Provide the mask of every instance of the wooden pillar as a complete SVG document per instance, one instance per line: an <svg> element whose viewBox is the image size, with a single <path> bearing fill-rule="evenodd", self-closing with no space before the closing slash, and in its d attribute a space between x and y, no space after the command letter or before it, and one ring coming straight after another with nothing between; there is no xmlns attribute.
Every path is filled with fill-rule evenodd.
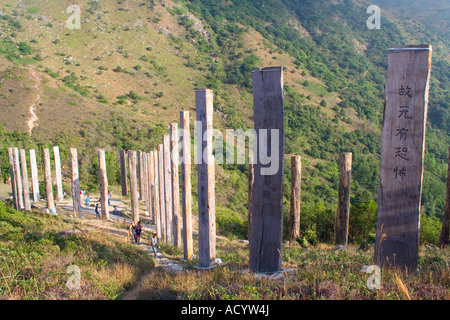
<svg viewBox="0 0 450 320"><path fill-rule="evenodd" d="M20 166L20 161L19 152L18 148L13 148L14 167L15 179L16 188L16 192L18 199L19 210L23 210L24 209L23 188L23 184Z"/></svg>
<svg viewBox="0 0 450 320"><path fill-rule="evenodd" d="M450 240L449 235L450 237L450 148L449 146L448 161L448 171L447 175L446 192L446 199L444 215L439 241L439 245L440 247L444 247L445 245L449 244Z"/></svg>
<svg viewBox="0 0 450 320"><path fill-rule="evenodd" d="M60 154L59 147L54 145L53 149L54 157L55 175L57 190L57 200L62 202L63 198L63 193L62 178L61 167Z"/></svg>
<svg viewBox="0 0 450 320"><path fill-rule="evenodd" d="M36 158L35 150L30 148L29 152L30 164L30 170L32 183L32 187L33 201L35 202L40 201L39 187L38 172Z"/></svg>
<svg viewBox="0 0 450 320"><path fill-rule="evenodd" d="M138 180L139 194L138 198L139 200L143 200L145 199L143 196L143 152L139 150L138 152L137 150L137 162Z"/></svg>
<svg viewBox="0 0 450 320"><path fill-rule="evenodd" d="M120 150L119 154L120 156L120 162L121 180L121 184L122 196L127 196L128 192L127 181L127 155L125 151L126 150Z"/></svg>
<svg viewBox="0 0 450 320"><path fill-rule="evenodd" d="M294 243L300 235L301 204L301 156L297 155L291 155L291 188L290 211L290 243Z"/></svg>
<svg viewBox="0 0 450 320"><path fill-rule="evenodd" d="M158 162L159 157L158 154L159 154L158 150L154 150L153 153L153 161L154 167L153 171L154 177L154 200L155 198L154 204L155 214L156 232L159 238L162 234L162 224L160 206L160 193L159 172L159 160Z"/></svg>
<svg viewBox="0 0 450 320"><path fill-rule="evenodd" d="M108 186L107 173L105 155L105 149L98 149L98 156L99 178L99 182L101 209L101 215L103 219L109 220L109 216L108 193Z"/></svg>
<svg viewBox="0 0 450 320"><path fill-rule="evenodd" d="M165 241L167 241L166 218L165 199L165 191L164 168L164 161L163 146L164 145L160 144L157 146L158 158L158 166L159 186L160 210L161 232L161 238Z"/></svg>
<svg viewBox="0 0 450 320"><path fill-rule="evenodd" d="M197 123L201 123L201 129L196 132L202 136L197 137L198 145L197 157L198 185L198 233L199 267L210 267L216 256L216 235L215 212L215 175L214 158L212 154L213 105L213 91L209 89L195 90Z"/></svg>
<svg viewBox="0 0 450 320"><path fill-rule="evenodd" d="M155 197L155 191L154 160L154 151L150 151L148 155L148 159L149 159L148 163L149 165L148 169L149 175L149 187L150 207L150 212L149 212L152 224L156 224L156 218Z"/></svg>
<svg viewBox="0 0 450 320"><path fill-rule="evenodd" d="M13 148L8 148L9 172L10 170L10 180L12 192L13 199L14 209L19 210L18 198L17 185L15 181L15 170L14 157L14 153Z"/></svg>
<svg viewBox="0 0 450 320"><path fill-rule="evenodd" d="M281 270L283 215L284 152L284 122L283 99L283 80L282 67L270 67L262 69L256 69L252 71L253 81L253 100L254 126L258 137L259 147L258 153L255 157L254 172L254 181L251 202L251 212L252 216L249 239L250 259L250 271L255 272L276 272Z"/></svg>
<svg viewBox="0 0 450 320"><path fill-rule="evenodd" d="M143 193L142 198L143 199L145 203L145 207L147 211L148 216L149 214L150 209L149 205L148 184L148 161L147 154L146 152L142 152L142 163L141 167L142 171L142 189Z"/></svg>
<svg viewBox="0 0 450 320"><path fill-rule="evenodd" d="M181 248L182 244L181 229L181 225L182 223L180 215L180 203L179 172L178 168L179 162L179 139L178 124L173 122L170 126L170 144L172 172L171 180L172 184L172 197L173 207L174 243L175 246Z"/></svg>
<svg viewBox="0 0 450 320"><path fill-rule="evenodd" d="M55 208L53 196L53 189L51 177L51 173L50 156L48 147L43 149L44 171L44 176L46 191L46 198L47 208L50 212Z"/></svg>
<svg viewBox="0 0 450 320"><path fill-rule="evenodd" d="M350 189L351 181L352 159L352 153L342 153L340 156L340 174L339 183L338 202L338 206L336 215L335 228L335 245L342 245L347 246L348 242L348 228L349 224L350 204Z"/></svg>
<svg viewBox="0 0 450 320"><path fill-rule="evenodd" d="M164 167L164 172L165 194L165 202L166 232L167 242L171 243L171 244L175 245L173 241L174 237L173 230L174 232L173 223L173 211L172 188L172 170L170 152L170 135L164 135L163 138Z"/></svg>
<svg viewBox="0 0 450 320"><path fill-rule="evenodd" d="M190 138L189 115L189 111L180 111L180 133L183 138L181 144L181 200L182 206L183 228L183 241L184 259L189 260L193 257L192 222L192 211L191 178L191 153Z"/></svg>
<svg viewBox="0 0 450 320"><path fill-rule="evenodd" d="M128 153L129 172L130 182L131 209L132 217L133 222L136 223L139 221L139 213L138 190L137 176L136 169L137 155L136 151L131 151L131 149Z"/></svg>
<svg viewBox="0 0 450 320"><path fill-rule="evenodd" d="M376 265L391 266L397 266L403 269L415 270L418 263L419 233L419 226L424 158L425 140L431 60L431 46L427 45L420 46L405 46L393 48L389 48L385 88L386 97L382 130L380 173L378 197L376 236L374 258Z"/></svg>
<svg viewBox="0 0 450 320"><path fill-rule="evenodd" d="M26 152L23 148L19 150L20 155L20 159L22 178L23 195L24 201L24 209L29 211L31 208L30 196L27 166L26 156Z"/></svg>
<svg viewBox="0 0 450 320"><path fill-rule="evenodd" d="M78 164L77 149L75 148L70 148L71 173L72 187L72 193L73 211L76 217L77 216L78 216L81 211L80 187Z"/></svg>

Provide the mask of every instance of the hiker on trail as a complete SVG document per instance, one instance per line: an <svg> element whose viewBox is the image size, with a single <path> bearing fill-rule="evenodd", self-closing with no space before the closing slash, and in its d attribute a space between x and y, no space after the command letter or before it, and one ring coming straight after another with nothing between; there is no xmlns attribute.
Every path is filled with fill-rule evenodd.
<svg viewBox="0 0 450 320"><path fill-rule="evenodd" d="M118 212L117 207L118 206L114 206L114 209L113 214L116 215L117 215Z"/></svg>
<svg viewBox="0 0 450 320"><path fill-rule="evenodd" d="M85 200L87 208L88 207L90 207L90 199L88 195Z"/></svg>
<svg viewBox="0 0 450 320"><path fill-rule="evenodd" d="M131 234L133 238L134 242L136 242L136 235L135 230L136 232L136 227L133 221L129 228L129 234Z"/></svg>
<svg viewBox="0 0 450 320"><path fill-rule="evenodd" d="M140 243L140 240L142 231L142 227L140 221L139 221L136 227L135 234L136 232L136 242L139 246Z"/></svg>
<svg viewBox="0 0 450 320"><path fill-rule="evenodd" d="M154 253L155 259L156 257L158 252L159 244L158 235L155 233L154 233L152 238L151 239L151 246Z"/></svg>
<svg viewBox="0 0 450 320"><path fill-rule="evenodd" d="M108 194L108 205L111 205L110 202L112 195L112 191L109 191Z"/></svg>
<svg viewBox="0 0 450 320"><path fill-rule="evenodd" d="M99 204L97 201L95 208L95 212L97 217L100 218L99 208Z"/></svg>

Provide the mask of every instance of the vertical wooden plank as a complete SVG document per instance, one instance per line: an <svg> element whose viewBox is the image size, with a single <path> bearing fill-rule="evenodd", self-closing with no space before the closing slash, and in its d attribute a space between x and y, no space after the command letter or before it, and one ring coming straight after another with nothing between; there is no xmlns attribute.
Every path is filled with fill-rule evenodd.
<svg viewBox="0 0 450 320"><path fill-rule="evenodd" d="M161 238L165 241L167 241L166 218L165 199L165 191L164 168L164 159L163 146L164 145L160 144L157 146L158 156L158 168L159 182L159 186L160 210L161 232Z"/></svg>
<svg viewBox="0 0 450 320"><path fill-rule="evenodd" d="M450 148L449 146L448 155L448 171L447 175L446 192L446 199L444 215L442 225L442 227L439 240L439 246L442 247L446 246L450 241Z"/></svg>
<svg viewBox="0 0 450 320"><path fill-rule="evenodd" d="M54 145L53 149L54 157L55 175L57 190L57 200L62 202L63 198L63 193L62 178L61 167L60 154L59 147Z"/></svg>
<svg viewBox="0 0 450 320"><path fill-rule="evenodd" d="M127 196L128 192L127 183L128 185L127 178L127 158L126 151L124 150L120 150L119 154L120 156L120 161L121 181L121 186L122 196Z"/></svg>
<svg viewBox="0 0 450 320"><path fill-rule="evenodd" d="M12 192L13 199L14 209L19 210L18 198L17 185L15 181L15 170L14 157L14 153L13 148L8 148L9 172L10 170L10 180Z"/></svg>
<svg viewBox="0 0 450 320"><path fill-rule="evenodd" d="M162 227L161 214L160 193L159 172L159 160L158 162L159 157L159 153L157 149L153 151L154 174L154 195L155 199L154 204L155 212L156 228L156 232L159 238L162 236Z"/></svg>
<svg viewBox="0 0 450 320"><path fill-rule="evenodd" d="M150 151L149 156L149 170L148 168L149 174L149 187L150 207L150 216L152 224L156 224L156 218L155 197L155 188L154 163L154 151Z"/></svg>
<svg viewBox="0 0 450 320"><path fill-rule="evenodd" d="M108 193L108 187L107 172L105 156L105 149L98 149L98 159L99 175L99 179L101 210L101 215L103 219L109 220L109 216Z"/></svg>
<svg viewBox="0 0 450 320"><path fill-rule="evenodd" d="M253 99L254 125L259 139L259 149L266 144L268 156L272 157L271 161L278 161L278 168L273 168L274 163L264 164L266 160L260 149L257 156L255 154L254 175L255 173L252 194L251 209L252 219L251 223L249 247L250 251L250 270L254 272L276 272L281 270L283 206L282 202L283 196L284 170L284 122L283 99L283 80L282 67L269 67L271 68L257 69L253 70ZM267 131L267 140L262 134ZM275 144L274 149L271 144Z"/></svg>
<svg viewBox="0 0 450 320"><path fill-rule="evenodd" d="M46 198L47 208L51 213L55 208L53 196L53 189L52 184L51 173L50 156L48 147L43 149L44 171L44 176L46 191Z"/></svg>
<svg viewBox="0 0 450 320"><path fill-rule="evenodd" d="M200 158L197 159L198 181L198 233L199 267L210 267L216 256L216 235L215 212L215 177L214 158L212 154L213 105L213 91L209 89L203 89L201 90L195 90L197 122L201 122L201 130L198 131L199 137L197 138L199 151L196 155Z"/></svg>
<svg viewBox="0 0 450 320"><path fill-rule="evenodd" d="M419 230L419 221L421 201L426 127L432 46L424 45L422 46L405 46L393 48L389 48L385 90L385 106L382 133L380 170L375 251L374 256L376 264L386 266L397 266L404 269L414 270L418 262Z"/></svg>
<svg viewBox="0 0 450 320"><path fill-rule="evenodd" d="M14 168L15 177L16 191L18 199L19 210L23 210L24 209L23 188L23 184L20 166L20 161L19 152L18 148L13 148Z"/></svg>
<svg viewBox="0 0 450 320"><path fill-rule="evenodd" d="M138 180L138 185L139 189L138 199L141 200L145 199L143 196L143 154L141 150L137 151L137 164L138 176L137 174Z"/></svg>
<svg viewBox="0 0 450 320"><path fill-rule="evenodd" d="M335 228L335 245L342 245L347 246L348 242L348 228L349 224L350 204L350 189L351 181L352 159L352 153L342 153L340 156L340 172L339 183L338 202L338 206L336 215Z"/></svg>
<svg viewBox="0 0 450 320"><path fill-rule="evenodd" d="M181 194L183 225L183 242L184 260L190 260L193 255L192 221L192 201L191 178L191 153L190 136L189 115L189 111L180 111L180 134L183 138L181 142L182 145L181 150Z"/></svg>
<svg viewBox="0 0 450 320"><path fill-rule="evenodd" d="M19 152L20 156L20 160L22 177L23 194L24 200L24 209L29 211L31 208L30 196L27 166L26 156L26 152L24 149L20 149Z"/></svg>
<svg viewBox="0 0 450 320"><path fill-rule="evenodd" d="M290 211L290 243L294 243L300 235L301 204L301 155L291 155L291 188Z"/></svg>
<svg viewBox="0 0 450 320"><path fill-rule="evenodd" d="M172 195L173 209L174 241L174 246L181 248L182 244L181 229L180 204L179 172L178 168L179 162L179 139L178 124L173 122L170 126L170 142L171 146L170 149L171 157L172 173L171 177L172 183Z"/></svg>
<svg viewBox="0 0 450 320"><path fill-rule="evenodd" d="M136 169L137 155L136 151L129 150L128 153L129 172L130 182L130 189L131 205L132 219L135 224L139 221L139 212L138 191L137 174Z"/></svg>
<svg viewBox="0 0 450 320"><path fill-rule="evenodd" d="M163 138L164 167L164 172L165 194L165 199L166 237L168 242L174 245L173 240L174 240L173 229L174 231L173 224L173 213L172 190L172 170L170 152L170 135L164 135Z"/></svg>
<svg viewBox="0 0 450 320"><path fill-rule="evenodd" d="M73 213L74 211L75 216L79 216L81 210L80 187L78 164L77 149L75 148L70 148L70 155L71 169L72 191Z"/></svg>
<svg viewBox="0 0 450 320"><path fill-rule="evenodd" d="M38 172L36 158L35 150L30 148L29 153L30 163L30 167L32 183L32 188L33 200L34 202L39 201L40 201L39 187Z"/></svg>
<svg viewBox="0 0 450 320"><path fill-rule="evenodd" d="M142 152L142 163L141 167L142 171L142 189L143 193L142 198L145 204L145 207L147 211L148 216L149 214L150 209L149 206L148 187L148 170L147 172L148 164L147 154L146 152Z"/></svg>

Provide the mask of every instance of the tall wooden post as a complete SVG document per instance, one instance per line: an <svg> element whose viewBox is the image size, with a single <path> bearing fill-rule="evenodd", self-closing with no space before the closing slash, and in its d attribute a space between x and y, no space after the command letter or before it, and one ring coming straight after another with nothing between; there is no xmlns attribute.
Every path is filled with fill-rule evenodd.
<svg viewBox="0 0 450 320"><path fill-rule="evenodd" d="M105 154L105 150L103 149L99 149L98 152L98 159L99 175L99 179L101 210L101 215L103 219L105 219L109 220L109 215L108 192L108 185L106 165Z"/></svg>
<svg viewBox="0 0 450 320"><path fill-rule="evenodd" d="M397 266L404 269L414 270L418 264L419 224L424 160L425 138L432 49L428 44L421 46L405 46L393 48L389 48L385 90L386 98L382 131L381 154L375 250L374 255L376 264L386 266Z"/></svg>
<svg viewBox="0 0 450 320"><path fill-rule="evenodd" d="M283 99L283 80L282 67L271 67L253 70L253 100L254 126L258 136L259 146L258 155L255 155L254 174L254 182L252 191L251 208L252 219L250 229L249 243L250 255L250 270L254 272L276 272L281 270L283 210L284 154L284 122ZM265 152L260 148L266 148ZM266 161L270 157L269 163Z"/></svg>
<svg viewBox="0 0 450 320"><path fill-rule="evenodd" d="M184 260L190 260L193 255L192 223L192 215L191 180L191 153L190 138L189 115L189 111L180 111L180 131L183 138L181 142L182 145L181 150L181 195L183 226L183 240Z"/></svg>
<svg viewBox="0 0 450 320"><path fill-rule="evenodd" d="M340 171L338 201L338 206L336 215L335 228L335 244L347 246L348 242L348 229L349 225L350 203L350 189L351 181L352 159L352 153L342 153L340 156Z"/></svg>
<svg viewBox="0 0 450 320"><path fill-rule="evenodd" d="M151 158L150 153L146 153L146 181L146 189L147 203L147 207L148 213L150 220L153 220L153 210L152 206L153 204L152 199L152 195L151 191L152 187L151 176Z"/></svg>
<svg viewBox="0 0 450 320"><path fill-rule="evenodd" d="M145 207L147 210L147 214L150 215L150 209L149 204L150 204L149 200L148 187L148 161L147 154L146 152L142 152L142 167L141 165L142 173L142 189L143 193L142 198L143 199L145 203Z"/></svg>
<svg viewBox="0 0 450 320"><path fill-rule="evenodd" d="M57 200L62 202L63 198L63 193L62 178L61 167L60 154L59 147L54 145L53 149L54 157L55 175L57 190Z"/></svg>
<svg viewBox="0 0 450 320"><path fill-rule="evenodd" d="M171 178L172 182L172 197L173 207L174 243L175 246L181 248L182 244L181 229L181 225L182 223L180 215L180 202L179 173L178 169L179 161L179 139L178 124L173 122L170 126L170 139L171 147L170 147L172 170L172 174Z"/></svg>
<svg viewBox="0 0 450 320"><path fill-rule="evenodd" d="M18 148L13 148L14 168L15 177L16 191L18 199L19 210L23 210L24 209L23 188L23 184L20 166L20 159L19 152Z"/></svg>
<svg viewBox="0 0 450 320"><path fill-rule="evenodd" d="M135 151L130 150L128 153L129 172L130 182L131 209L133 222L137 224L139 220L139 213L138 190L137 178L136 167L136 160L137 156Z"/></svg>
<svg viewBox="0 0 450 320"><path fill-rule="evenodd" d="M29 188L28 173L27 169L26 152L23 148L19 150L20 155L20 159L22 178L23 193L24 201L24 209L29 211L31 208L30 195Z"/></svg>
<svg viewBox="0 0 450 320"><path fill-rule="evenodd" d="M143 152L139 150L138 152L137 150L137 160L138 180L139 194L138 199L141 200L145 199L143 196Z"/></svg>
<svg viewBox="0 0 450 320"><path fill-rule="evenodd" d="M158 158L159 160L159 154L158 150L154 150L153 152L154 174L154 186L155 184L154 195L155 199L154 204L155 212L156 228L156 232L159 238L162 234L161 206L160 205L160 193L159 172L159 163Z"/></svg>
<svg viewBox="0 0 450 320"><path fill-rule="evenodd" d="M73 211L76 216L78 216L81 210L80 187L78 164L77 149L75 148L70 148L71 173L72 187L72 193Z"/></svg>
<svg viewBox="0 0 450 320"><path fill-rule="evenodd" d="M449 235L450 237L450 148L449 146L448 161L448 172L447 176L446 193L446 199L444 215L439 241L439 245L440 247L444 247L445 245L449 244L450 240Z"/></svg>
<svg viewBox="0 0 450 320"><path fill-rule="evenodd" d="M44 176L46 191L46 198L47 208L50 212L55 209L54 201L53 196L53 189L51 175L51 173L50 156L48 147L43 149L44 171Z"/></svg>
<svg viewBox="0 0 450 320"><path fill-rule="evenodd" d="M301 208L301 156L297 155L291 155L291 188L290 211L290 243L294 243L296 239L300 236L300 230Z"/></svg>
<svg viewBox="0 0 450 320"><path fill-rule="evenodd" d="M8 148L9 172L10 170L10 180L12 192L13 199L14 209L19 210L18 198L17 187L15 180L15 170L14 157L14 153L13 148Z"/></svg>
<svg viewBox="0 0 450 320"><path fill-rule="evenodd" d="M159 186L160 210L161 232L161 238L165 241L167 241L166 218L165 199L165 191L166 185L165 187L164 172L164 160L163 145L159 144L157 147L158 157L158 166Z"/></svg>
<svg viewBox="0 0 450 320"><path fill-rule="evenodd" d="M173 242L174 238L173 231L174 230L173 225L173 212L172 189L172 170L170 152L170 135L164 135L163 138L164 167L165 198L166 230L167 243L168 242L172 244L175 245Z"/></svg>
<svg viewBox="0 0 450 320"><path fill-rule="evenodd" d="M156 220L155 191L155 168L154 155L154 151L149 152L149 191L151 204L150 207L150 214L152 223L156 225Z"/></svg>
<svg viewBox="0 0 450 320"><path fill-rule="evenodd" d="M29 152L30 164L30 168L32 183L32 187L33 201L35 202L40 201L39 187L38 172L36 158L35 150L30 148Z"/></svg>
<svg viewBox="0 0 450 320"><path fill-rule="evenodd" d="M198 145L197 157L201 157L197 159L198 183L198 235L199 267L210 267L216 256L216 235L215 212L215 175L214 158L212 152L213 107L213 91L209 89L195 90L197 123L201 123L201 129L196 132L202 136L197 137Z"/></svg>
<svg viewBox="0 0 450 320"><path fill-rule="evenodd" d="M127 178L127 155L125 151L126 150L120 150L119 154L120 156L120 161L121 181L121 186L122 196L127 196L128 192L128 190L127 183L128 185Z"/></svg>

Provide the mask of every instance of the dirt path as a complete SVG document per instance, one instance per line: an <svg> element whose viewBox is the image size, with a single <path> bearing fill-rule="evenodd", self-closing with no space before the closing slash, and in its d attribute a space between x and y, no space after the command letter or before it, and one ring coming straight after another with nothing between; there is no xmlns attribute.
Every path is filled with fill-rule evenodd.
<svg viewBox="0 0 450 320"><path fill-rule="evenodd" d="M42 92L42 91L39 87L39 86L41 82L39 77L37 77L34 69L31 69L32 75L37 81L37 82L34 87L35 88L39 91L39 92L36 98L29 108L30 118L29 118L27 123L28 129L28 131L31 137L32 131L37 125L37 121L40 119L37 116L36 112L37 108L37 104L40 99Z"/></svg>

